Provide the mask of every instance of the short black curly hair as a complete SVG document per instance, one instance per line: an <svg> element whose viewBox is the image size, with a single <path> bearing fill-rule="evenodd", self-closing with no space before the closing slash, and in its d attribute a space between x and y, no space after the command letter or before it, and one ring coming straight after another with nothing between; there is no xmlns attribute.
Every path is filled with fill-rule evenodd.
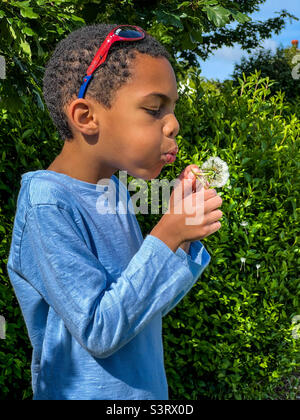
<svg viewBox="0 0 300 420"><path fill-rule="evenodd" d="M57 129L59 134L64 141L73 139L73 134L69 126L64 109L72 100L76 99L86 71L97 51L109 32L120 24L95 24L82 27L72 32L64 39L59 42L46 66L43 81L43 95L52 120ZM171 56L164 46L146 32L146 37L142 41L117 42L112 45L108 53L106 61L95 71L87 89L86 98L90 97L96 100L109 110L111 108L115 91L121 87L131 75L129 68L130 63L136 56L135 51L155 57L164 57L171 61Z"/></svg>

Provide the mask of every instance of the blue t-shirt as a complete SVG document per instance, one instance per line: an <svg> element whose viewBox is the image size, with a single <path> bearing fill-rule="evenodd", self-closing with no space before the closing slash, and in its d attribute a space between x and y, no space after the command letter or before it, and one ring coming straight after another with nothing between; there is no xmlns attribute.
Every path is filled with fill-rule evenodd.
<svg viewBox="0 0 300 420"><path fill-rule="evenodd" d="M162 337L162 319L189 291L210 261L210 256L200 241L192 242L188 255L179 247L175 254L163 241L149 234L144 239L135 215L129 192L124 184L113 174L109 181L109 186L89 183L49 170L37 170L23 174L17 204L7 270L24 317L33 350L31 369L34 400L168 400L168 386L165 372ZM111 191L115 191L115 204L111 204Z"/></svg>

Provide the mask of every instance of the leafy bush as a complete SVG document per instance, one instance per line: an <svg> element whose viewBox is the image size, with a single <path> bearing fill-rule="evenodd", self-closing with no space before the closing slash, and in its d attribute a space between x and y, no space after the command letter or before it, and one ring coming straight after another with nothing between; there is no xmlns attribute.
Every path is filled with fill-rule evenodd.
<svg viewBox="0 0 300 420"><path fill-rule="evenodd" d="M27 171L45 168L49 165L49 157L59 153L61 142L48 115L32 104L30 98L22 97L23 106L12 118L4 108L0 113L1 128L0 141L0 170L1 174L0 185L0 313L6 320L6 340L0 340L0 399L21 399L32 398L30 366L31 358L31 347L22 315L8 277L6 267L10 245L17 198L20 187L21 175Z"/></svg>
<svg viewBox="0 0 300 420"><path fill-rule="evenodd" d="M258 49L253 55L248 58L242 57L240 64L236 64L232 77L236 86L240 85L238 79L243 77L243 73L247 76L255 73L255 70L260 71L261 77L268 77L274 81L274 83L271 87L271 94L275 94L278 90L284 92L287 100L292 102L293 101L300 96L300 85L299 81L292 78L292 70L295 64L292 64L292 60L295 55L299 54L298 50L294 47L285 49L280 47L278 47L274 53L269 49Z"/></svg>
<svg viewBox="0 0 300 420"><path fill-rule="evenodd" d="M5 340L0 340L0 400L9 398L14 399L25 399L31 396L30 381L30 372L31 350L29 341L19 305L13 292L7 275L6 266L10 239L12 232L12 224L13 220L9 221L0 211L0 285L0 314L5 317L7 327Z"/></svg>
<svg viewBox="0 0 300 420"><path fill-rule="evenodd" d="M266 398L278 382L300 366L299 353L300 340L292 338L292 317L300 313L299 296L300 292L297 202L299 198L299 120L295 114L287 114L291 110L280 93L270 97L271 81L256 74L245 79L238 88L229 81L219 86L201 80L196 69L191 69L184 80L178 80L181 86L187 85L181 96L176 113L181 126L180 134L177 138L179 149L178 158L175 165L165 167L159 177L173 180L190 163L202 164L208 156L220 156L229 166L231 178L219 193L223 199L223 227L216 233L202 240L212 258L210 264L186 297L163 320L163 335L165 354L165 363L171 399L241 399ZM0 220L1 241L0 248L1 261L0 276L0 313L7 319L7 339L0 341L0 398L31 399L30 368L31 350L23 320L6 272L6 265L12 231L12 226L21 174L30 170L45 169L59 152L61 144L48 115L28 100L11 121L5 110L1 111L0 158L1 177L0 194L1 205ZM148 233L162 215L136 215L144 234ZM247 259L243 270L240 257ZM245 220L248 226L240 226Z"/></svg>
<svg viewBox="0 0 300 420"><path fill-rule="evenodd" d="M240 86L233 89L233 81L227 81L218 89L214 84L201 82L196 71L190 77L188 94L184 96L177 110L181 125L177 174L189 163L201 164L211 155L218 156L229 164L231 178L230 183L221 189L223 218L222 227L218 232L202 241L211 255L211 263L189 293L164 320L165 360L172 399L186 398L191 399L257 399L270 397L270 392L284 376L288 376L299 367L300 340L293 339L291 332L293 316L300 314L299 246L297 242L299 227L297 208L299 201L299 142L300 122L295 114L283 116L283 112L289 109L280 92L270 97L270 86L274 83L267 78L260 78L258 72L241 81ZM246 258L245 265L241 264L241 258Z"/></svg>

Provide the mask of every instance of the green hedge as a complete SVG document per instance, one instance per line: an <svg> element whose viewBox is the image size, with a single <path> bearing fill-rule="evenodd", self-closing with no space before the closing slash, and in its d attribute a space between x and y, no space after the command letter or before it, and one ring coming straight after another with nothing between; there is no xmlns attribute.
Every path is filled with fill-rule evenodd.
<svg viewBox="0 0 300 420"><path fill-rule="evenodd" d="M190 75L190 92L182 102L177 114L184 116L181 120L180 150L178 160L181 169L189 163L201 164L209 155L218 156L228 163L230 171L229 184L218 191L223 200L222 208L223 214L222 228L215 234L202 240L212 257L209 266L187 296L164 321L164 338L168 376L173 398L246 399L271 398L271 391L281 380L299 368L300 340L292 339L291 324L294 316L300 314L299 245L299 223L297 209L299 202L299 142L300 122L294 114L282 116L291 109L283 102L283 95L279 92L274 96L269 96L270 79L260 79L257 72L241 82L241 87L233 89L231 80L226 82L218 88L212 83L202 83L196 73ZM246 258L245 267L241 263L241 257ZM247 226L242 226L241 222L248 222ZM260 265L258 273L256 264Z"/></svg>
<svg viewBox="0 0 300 420"><path fill-rule="evenodd" d="M21 175L27 171L45 168L51 156L60 151L60 144L52 122L46 114L32 104L32 98L22 97L23 105L17 114L9 114L6 110L2 110L0 114L1 131L0 136L0 171L1 175L0 182L0 314L6 318L6 340L0 340L0 400L7 399L32 399L30 364L32 350L20 308L9 281L6 267L10 245L17 198L20 187Z"/></svg>
<svg viewBox="0 0 300 420"><path fill-rule="evenodd" d="M223 200L222 209L223 213L222 228L216 233L202 240L211 256L211 263L186 297L163 320L163 334L166 369L171 399L257 399L272 398L274 387L300 367L300 340L292 337L292 318L300 314L299 247L299 224L297 210L299 195L299 138L300 122L279 93L270 97L266 79L260 79L258 73L249 77L236 89L229 80L222 85L203 81L196 69L191 69L184 80L178 79L178 86L181 98L176 111L181 128L177 138L179 151L176 163L165 167L158 178L172 180L190 163L202 164L209 156L218 156L228 163L231 178L225 187L217 189ZM62 145L47 114L33 105L29 99L12 119L3 110L1 116L0 153L0 169L1 173L0 194L1 205L0 220L1 243L0 248L0 312L7 320L7 339L0 341L0 398L24 399L31 398L30 372L31 350L23 320L6 272L6 265L21 174L30 170L45 169L59 152ZM144 235L149 232L162 215L136 215ZM245 267L241 269L241 257L246 258ZM182 85L186 86L183 92L179 89ZM258 275L256 264L260 264Z"/></svg>

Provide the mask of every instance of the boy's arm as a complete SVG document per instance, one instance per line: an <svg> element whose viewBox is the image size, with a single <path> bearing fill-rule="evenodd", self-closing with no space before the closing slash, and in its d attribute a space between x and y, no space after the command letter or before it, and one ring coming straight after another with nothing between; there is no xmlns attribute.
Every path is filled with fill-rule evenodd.
<svg viewBox="0 0 300 420"><path fill-rule="evenodd" d="M98 358L108 357L130 341L156 316L163 313L177 298L178 302L195 282L195 277L206 265L200 266L192 261L193 255L186 261L177 255L161 240L151 235L146 237L140 248L120 275L110 282L106 270L97 257L87 246L78 227L71 214L72 209L64 209L54 205L42 204L31 207L26 214L26 223L23 231L20 260L22 276L33 286L62 319L66 327L75 338L89 353ZM191 250L198 241L191 245Z"/></svg>
<svg viewBox="0 0 300 420"><path fill-rule="evenodd" d="M188 253L183 247L179 247L176 252L176 253L183 261L187 266L193 275L194 281L191 285L184 288L178 296L173 300L170 303L162 312L162 316L167 315L181 300L190 290L199 278L206 267L209 263L211 258L203 245L200 241L195 241L193 242L188 242ZM187 249L187 246L184 247Z"/></svg>

